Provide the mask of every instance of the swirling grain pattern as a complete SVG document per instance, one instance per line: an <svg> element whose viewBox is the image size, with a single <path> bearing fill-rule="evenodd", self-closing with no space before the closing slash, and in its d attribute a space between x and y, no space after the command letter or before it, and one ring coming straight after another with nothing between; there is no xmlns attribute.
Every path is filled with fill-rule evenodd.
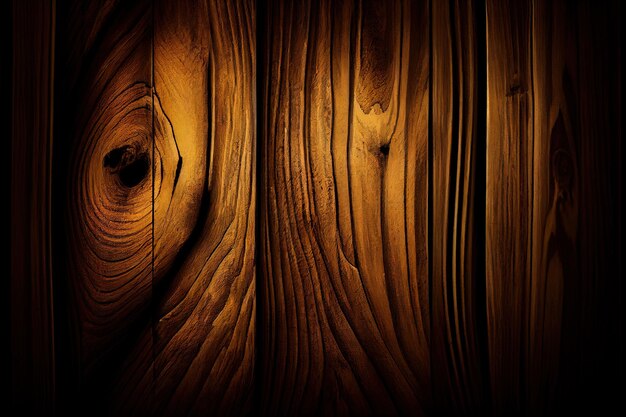
<svg viewBox="0 0 626 417"><path fill-rule="evenodd" d="M254 288L255 78L254 3L246 1L101 3L93 4L77 1L63 11L70 24L66 29L66 102L74 106L66 111L71 141L67 179L68 264L71 311L77 332L72 352L78 353L79 390L113 414L203 415L207 413L238 414L247 409L251 391L254 350ZM215 386L214 380L229 381Z"/></svg>
<svg viewBox="0 0 626 417"><path fill-rule="evenodd" d="M14 45L41 50L56 23L54 101L46 56L34 60L33 84L17 70L29 62L21 52L14 54L14 102L12 174L21 176L10 189L16 226L11 231L18 259L12 263L12 294L34 306L12 305L12 312L33 328L13 330L15 348L26 347L13 368L29 371L20 386L39 377L42 384L36 395L49 403L56 401L58 415L80 412L98 415L506 415L607 414L621 398L618 380L623 373L622 197L621 124L620 1L569 1L354 0L179 0L75 0L59 3L57 19L49 2L34 19L43 26ZM26 13L19 7L16 33L25 33ZM48 277L54 269L54 298ZM32 266L25 262L31 244Z"/></svg>
<svg viewBox="0 0 626 417"><path fill-rule="evenodd" d="M252 374L254 357L255 299L254 270L255 190L255 85L256 81L254 5L252 1L164 2L155 4L155 90L165 118L155 117L176 142L181 156L177 159L171 145L170 167L164 171L173 176L172 190L155 186L155 230L154 265L159 294L153 331L155 338L154 369L156 402L165 414L232 415L245 411L252 392ZM185 248L173 250L185 257L173 260L175 274L168 260L173 244L186 228L191 234L184 243ZM156 133L156 146L169 140ZM179 170L172 162L181 161Z"/></svg>
<svg viewBox="0 0 626 417"><path fill-rule="evenodd" d="M150 4L144 2L121 12L113 8L108 19L116 19L114 25L104 23L96 40L86 40L84 45L76 45L77 49L85 48L82 53L95 58L91 61L76 59L80 64L72 96L77 107L71 129L67 133L73 143L67 171L68 189L66 219L69 248L69 266L71 294L79 329L78 353L86 371L97 364L101 357L121 341L131 325L148 306L152 295L152 169L152 106L150 48L151 37ZM89 16L91 11L79 9L73 12Z"/></svg>

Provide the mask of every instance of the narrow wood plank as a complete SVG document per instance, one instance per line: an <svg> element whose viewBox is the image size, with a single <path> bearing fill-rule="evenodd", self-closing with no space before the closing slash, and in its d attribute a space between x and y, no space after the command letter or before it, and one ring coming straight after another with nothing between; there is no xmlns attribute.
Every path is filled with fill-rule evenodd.
<svg viewBox="0 0 626 417"><path fill-rule="evenodd" d="M485 22L484 11L479 2L435 1L431 12L432 48L432 239L431 262L432 273L431 306L432 315L431 344L434 409L440 415L485 415L488 409L486 383L488 365L486 361L484 288L483 255L483 232L480 228L484 207L480 199L484 197L484 172L485 130L484 121L485 91L484 40L481 36Z"/></svg>
<svg viewBox="0 0 626 417"><path fill-rule="evenodd" d="M155 144L154 229L154 361L155 395L154 410L160 415L236 415L250 411L254 362L255 302L255 283L254 279L256 95L255 5L251 0L156 2L154 13L154 122Z"/></svg>
<svg viewBox="0 0 626 417"><path fill-rule="evenodd" d="M11 249L9 306L11 327L10 334L10 355L11 401L6 405L9 411L36 414L49 413L53 409L55 392L54 322L51 260L51 175L52 151L55 21L55 1L17 1L7 10L12 11L12 49L3 50L3 55L12 51L12 56L3 56L2 75L10 79L9 96L10 108L2 110L12 114L11 123L7 126L10 131L10 221Z"/></svg>
<svg viewBox="0 0 626 417"><path fill-rule="evenodd" d="M261 113L260 246L259 384L262 412L272 415L354 414L367 415L421 415L430 396L427 225L428 30L428 2L303 2L273 1L268 4L263 24L268 34L265 43L260 107Z"/></svg>
<svg viewBox="0 0 626 417"><path fill-rule="evenodd" d="M486 279L490 372L494 411L497 415L522 411L525 368L528 360L527 349L529 293L531 265L530 257L532 214L532 163L533 143L532 132L529 126L533 93L531 76L530 27L531 6L529 1L487 1L487 157L486 178L487 184L486 215Z"/></svg>
<svg viewBox="0 0 626 417"><path fill-rule="evenodd" d="M524 370L528 388L525 406L531 413L540 414L551 408L554 413L556 384L567 391L576 385L566 380L559 381L559 370L561 359L567 360L568 350L575 347L577 337L568 341L563 339L573 320L582 320L583 314L577 318L564 310L565 303L574 302L580 308L580 285L582 281L576 266L579 261L575 258L580 198L579 186L584 180L580 175L576 145L582 132L575 132L576 107L580 106L580 97L574 98L572 79L573 62L572 49L578 42L572 36L575 29L568 24L569 17L565 12L565 2L552 1L536 5L529 23L532 31L532 84L533 94L529 133L533 141L532 158L529 162L533 179L531 273L528 277L530 286L528 341L528 365ZM564 375L575 375L578 371L563 369ZM572 362L569 367L579 368L580 364Z"/></svg>

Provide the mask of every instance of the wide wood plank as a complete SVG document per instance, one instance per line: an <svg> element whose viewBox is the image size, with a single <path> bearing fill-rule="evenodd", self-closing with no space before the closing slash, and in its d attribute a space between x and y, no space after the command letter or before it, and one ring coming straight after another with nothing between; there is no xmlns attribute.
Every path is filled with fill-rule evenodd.
<svg viewBox="0 0 626 417"><path fill-rule="evenodd" d="M623 272L620 250L622 235L619 208L624 190L620 187L621 147L621 75L619 62L621 1L594 2L585 0L572 3L560 0L535 5L533 12L533 128L534 143L533 166L532 260L528 376L528 412L533 414L560 412L582 412L606 414L620 402L621 392L615 383L623 373L623 311L623 286L620 282Z"/></svg>
<svg viewBox="0 0 626 417"><path fill-rule="evenodd" d="M619 2L555 1L546 2L487 2L488 96L487 181L487 297L492 398L495 414L541 415L568 411L601 413L618 400L617 390L608 381L615 380L620 368L620 301L622 265L619 260L620 237L619 206L622 191L619 187L620 157L620 74L614 53L619 50Z"/></svg>
<svg viewBox="0 0 626 417"><path fill-rule="evenodd" d="M295 6L292 2L270 1L261 24L268 34L265 40L261 96L260 159L260 233L259 344L261 411L270 415L354 414L359 415L422 414L430 395L427 226L428 90L428 2L304 2Z"/></svg>
<svg viewBox="0 0 626 417"><path fill-rule="evenodd" d="M60 168L59 178L67 183L63 209L68 234L65 270L70 278L66 296L68 326L60 331L72 338L63 354L67 408L85 410L94 406L100 414L126 415L149 414L163 415L204 414L236 415L249 410L252 387L255 297L254 280L255 98L254 2L187 2L89 3L78 1L63 9L63 90L60 134L70 139L60 147L59 161L67 157L67 172ZM80 392L78 401L68 398Z"/></svg>

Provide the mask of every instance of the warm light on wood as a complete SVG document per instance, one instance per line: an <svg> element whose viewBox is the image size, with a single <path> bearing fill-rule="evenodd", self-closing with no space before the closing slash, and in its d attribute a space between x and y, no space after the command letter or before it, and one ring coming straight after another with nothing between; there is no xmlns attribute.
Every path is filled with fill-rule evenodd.
<svg viewBox="0 0 626 417"><path fill-rule="evenodd" d="M9 415L172 416L482 416L609 415L621 406L623 367L622 74L619 0L386 0L67 0L12 0L1 15L7 46L0 69L10 142L11 274L6 290L11 334Z"/></svg>

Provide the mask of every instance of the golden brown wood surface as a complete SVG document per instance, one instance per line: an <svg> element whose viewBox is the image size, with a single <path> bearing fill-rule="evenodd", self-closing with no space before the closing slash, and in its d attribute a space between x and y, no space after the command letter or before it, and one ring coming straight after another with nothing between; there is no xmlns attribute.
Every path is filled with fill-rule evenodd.
<svg viewBox="0 0 626 417"><path fill-rule="evenodd" d="M359 415L422 415L430 397L427 227L428 53L428 4L424 2L298 2L269 2L262 26L268 30L263 54L265 84L261 92L260 163L260 231L259 346L261 411L270 415L352 414Z"/></svg>
<svg viewBox="0 0 626 417"><path fill-rule="evenodd" d="M235 415L248 410L252 392L255 316L254 253L255 219L255 70L255 2L226 0L201 2L156 2L155 7L155 38L154 49L155 111L159 105L163 113L155 112L155 153L159 155L154 170L163 172L161 184L155 175L155 215L154 266L158 298L154 318L154 371L156 404L168 415ZM184 243L183 248L173 248L174 242ZM186 230L188 236L184 242L180 233ZM179 158L172 143L177 145Z"/></svg>
<svg viewBox="0 0 626 417"><path fill-rule="evenodd" d="M11 274L6 293L10 331L10 415L241 415L468 416L608 415L620 406L624 369L623 270L621 1L617 0L389 0L168 0L12 1L8 5L10 44L0 68L11 109L5 113L10 140Z"/></svg>
<svg viewBox="0 0 626 417"><path fill-rule="evenodd" d="M130 4L76 2L64 10L65 34L64 87L63 132L71 141L62 149L68 153L67 192L68 297L72 325L66 330L74 340L67 349L67 356L78 355L73 382L87 398L114 414L152 413L165 415L217 413L227 415L241 413L250 397L254 352L254 291L255 75L254 4L250 2L145 2ZM215 386L213 380L228 381Z"/></svg>

